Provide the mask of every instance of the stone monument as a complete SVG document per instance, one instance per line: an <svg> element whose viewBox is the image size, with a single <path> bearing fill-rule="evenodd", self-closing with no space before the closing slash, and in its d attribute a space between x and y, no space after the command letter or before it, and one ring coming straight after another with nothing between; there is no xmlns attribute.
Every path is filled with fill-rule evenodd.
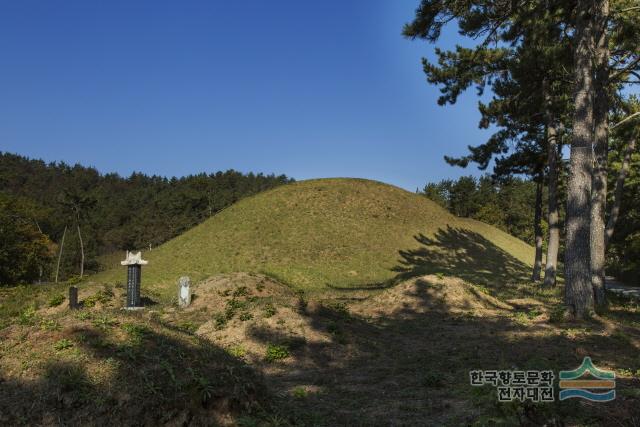
<svg viewBox="0 0 640 427"><path fill-rule="evenodd" d="M74 310L79 308L78 297L78 288L72 285L69 289L69 296L68 300L69 304L69 309L70 309Z"/></svg>
<svg viewBox="0 0 640 427"><path fill-rule="evenodd" d="M134 253L127 251L126 260L121 261L121 265L127 266L127 295L126 308L130 309L133 308L137 308L141 306L140 301L141 266L148 264L148 261L142 259L141 252Z"/></svg>
<svg viewBox="0 0 640 427"><path fill-rule="evenodd" d="M178 285L178 305L183 308L189 306L191 302L190 279L187 275L182 277L180 277Z"/></svg>

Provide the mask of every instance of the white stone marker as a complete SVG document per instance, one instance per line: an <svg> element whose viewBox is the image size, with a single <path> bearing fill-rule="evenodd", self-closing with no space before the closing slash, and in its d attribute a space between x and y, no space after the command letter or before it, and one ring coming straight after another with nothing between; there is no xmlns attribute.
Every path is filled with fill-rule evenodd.
<svg viewBox="0 0 640 427"><path fill-rule="evenodd" d="M187 275L182 277L180 277L178 285L178 302L179 306L184 308L189 306L191 302L190 279Z"/></svg>

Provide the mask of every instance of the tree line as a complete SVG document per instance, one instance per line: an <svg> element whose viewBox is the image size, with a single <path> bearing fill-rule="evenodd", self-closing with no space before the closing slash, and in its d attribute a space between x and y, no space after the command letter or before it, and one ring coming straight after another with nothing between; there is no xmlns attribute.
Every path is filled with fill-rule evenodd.
<svg viewBox="0 0 640 427"><path fill-rule="evenodd" d="M463 176L456 180L445 179L435 183L427 183L420 193L457 216L475 219L492 225L532 245L536 244L535 222L534 217L529 213L535 210L535 196L538 185L532 181L517 177L513 177L498 182L489 175L484 175L479 178L471 176ZM542 221L540 226L546 229L546 222Z"/></svg>
<svg viewBox="0 0 640 427"><path fill-rule="evenodd" d="M134 173L126 178L114 173L101 174L94 168L62 163L48 163L9 153L0 153L0 284L30 283L63 280L99 270L101 256L117 251L136 249L150 249L174 237L208 218L242 198L293 181L285 175L244 174L233 170L171 178Z"/></svg>
<svg viewBox="0 0 640 427"><path fill-rule="evenodd" d="M538 185L534 214L536 241L536 279L544 272L543 286L555 286L561 242L560 205L564 202L564 261L565 303L568 314L581 319L606 304L604 281L607 251L614 253L613 238L624 202L624 187L638 132L640 104L630 89L640 84L640 7L634 0L509 0L422 0L416 10L414 19L403 28L404 37L437 43L445 25L457 25L459 34L476 42L474 47L457 46L452 50L435 49L437 64L423 58L423 68L429 82L440 87L439 105L455 104L459 95L474 86L480 96L489 88L493 94L489 102L479 102L480 128L495 128L496 132L483 144L469 147L469 154L459 158L444 157L450 164L464 167L474 162L482 169L493 166L493 177L527 176ZM543 185L546 189L547 250L546 265L542 268L542 238L539 224L542 217ZM563 146L569 148L569 159L565 167L562 161ZM560 186L566 187L566 201L559 200ZM612 159L622 165L614 171Z"/></svg>

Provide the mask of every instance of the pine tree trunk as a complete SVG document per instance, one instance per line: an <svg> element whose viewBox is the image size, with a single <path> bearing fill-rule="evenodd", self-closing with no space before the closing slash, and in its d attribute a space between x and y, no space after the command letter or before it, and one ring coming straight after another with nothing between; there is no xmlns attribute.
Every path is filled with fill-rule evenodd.
<svg viewBox="0 0 640 427"><path fill-rule="evenodd" d="M608 40L606 26L608 15L609 4L608 0L599 0L597 9L598 29L596 49L596 64L594 100L594 145L593 150L594 158L591 197L591 225L590 230L591 252L591 279L594 295L595 307L602 307L606 305L605 282L605 218L607 187L607 163L609 139L608 124L609 99L608 92L609 68L609 59Z"/></svg>
<svg viewBox="0 0 640 427"><path fill-rule="evenodd" d="M615 186L614 195L614 201L612 205L608 222L605 231L605 250L608 245L613 235L614 229L619 216L621 202L623 194L624 184L629 168L632 154L635 150L636 142L635 135L630 141L625 150L623 159L620 171L619 171Z"/></svg>
<svg viewBox="0 0 640 427"><path fill-rule="evenodd" d="M62 255L63 251L65 237L66 235L67 227L65 226L62 237L61 242L57 263L55 277L55 283L58 283L59 272L61 260Z"/></svg>
<svg viewBox="0 0 640 427"><path fill-rule="evenodd" d="M558 137L556 127L551 110L551 103L547 85L545 95L547 105L546 108L548 163L548 240L545 273L543 286L548 287L553 287L556 283L557 261L558 256L560 232L559 223L559 213L557 199L559 147Z"/></svg>
<svg viewBox="0 0 640 427"><path fill-rule="evenodd" d="M542 176L540 175L539 180L536 184L536 191L535 210L534 219L535 241L535 257L532 277L532 281L536 282L540 280L540 275L542 267L542 256L543 236L541 224L542 210Z"/></svg>
<svg viewBox="0 0 640 427"><path fill-rule="evenodd" d="M77 227L78 234L79 240L81 253L80 274L80 278L84 277L83 276L84 268L84 264L85 258L83 242L79 223L78 222Z"/></svg>
<svg viewBox="0 0 640 427"><path fill-rule="evenodd" d="M571 145L567 198L565 273L565 304L572 315L579 320L593 311L593 289L591 284L590 263L590 200L591 194L592 160L593 101L592 96L594 89L592 52L595 44L593 40L593 6L602 0L578 1L577 11L574 62L574 67L576 87L574 97L575 110L573 120L573 136Z"/></svg>

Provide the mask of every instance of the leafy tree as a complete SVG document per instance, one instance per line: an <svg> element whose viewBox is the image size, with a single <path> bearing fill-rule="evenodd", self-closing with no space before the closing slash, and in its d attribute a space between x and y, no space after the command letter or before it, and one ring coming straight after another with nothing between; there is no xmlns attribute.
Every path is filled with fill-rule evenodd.
<svg viewBox="0 0 640 427"><path fill-rule="evenodd" d="M41 278L44 266L50 261L53 250L53 243L39 230L32 211L28 207L29 203L13 197L0 193L0 284L23 283L32 282Z"/></svg>

